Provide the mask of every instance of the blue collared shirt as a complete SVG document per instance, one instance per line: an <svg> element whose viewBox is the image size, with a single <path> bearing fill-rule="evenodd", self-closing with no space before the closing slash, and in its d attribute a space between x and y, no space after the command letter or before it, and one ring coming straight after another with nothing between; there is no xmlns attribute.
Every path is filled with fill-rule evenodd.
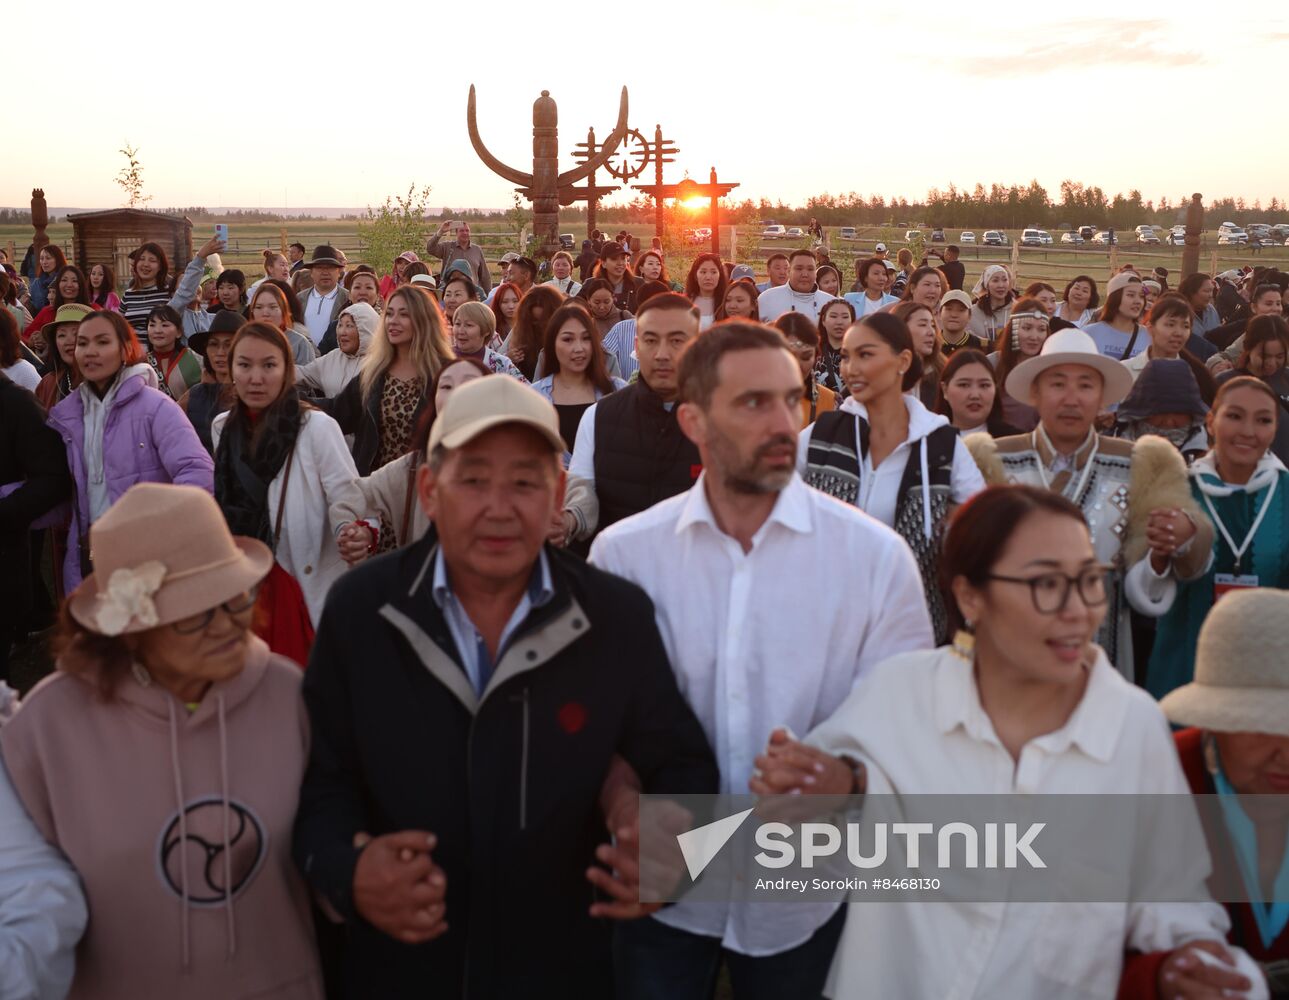
<svg viewBox="0 0 1289 1000"><path fill-rule="evenodd" d="M431 593L434 601L443 613L472 686L481 698L496 667L485 641L452 590L443 553L440 547L435 556ZM546 552L542 551L533 567L526 589L504 628L498 646L498 660L502 656L511 637L533 608L544 606L555 596Z"/></svg>

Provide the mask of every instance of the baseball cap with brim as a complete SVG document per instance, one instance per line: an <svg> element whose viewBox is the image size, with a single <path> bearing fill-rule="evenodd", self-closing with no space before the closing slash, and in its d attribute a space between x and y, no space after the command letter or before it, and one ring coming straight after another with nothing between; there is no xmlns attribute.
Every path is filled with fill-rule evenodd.
<svg viewBox="0 0 1289 1000"><path fill-rule="evenodd" d="M1077 365L1091 368L1101 374L1103 381L1102 407L1118 404L1132 388L1133 380L1130 372L1121 362L1100 353L1091 336L1076 327L1058 331L1047 338L1039 356L1028 359L1020 364L1008 375L1005 385L1006 392L1018 401L1029 403L1032 384L1042 372L1063 365Z"/></svg>
<svg viewBox="0 0 1289 1000"><path fill-rule="evenodd" d="M736 281L742 279L749 279L755 281L755 271L751 266L744 264L739 264L732 268L730 276L730 282Z"/></svg>
<svg viewBox="0 0 1289 1000"><path fill-rule="evenodd" d="M501 263L512 263L520 259L520 256L517 252L509 251L504 253L500 259Z"/></svg>
<svg viewBox="0 0 1289 1000"><path fill-rule="evenodd" d="M600 252L600 256L601 260L606 260L612 257L621 256L627 256L627 252L620 243L610 241L603 246Z"/></svg>
<svg viewBox="0 0 1289 1000"><path fill-rule="evenodd" d="M883 261L888 271L897 271L898 269L897 265L891 260L888 259Z"/></svg>
<svg viewBox="0 0 1289 1000"><path fill-rule="evenodd" d="M221 310L214 315L208 329L192 334L187 338L189 347L198 354L204 355L210 338L217 334L236 333L247 321L246 317L234 310Z"/></svg>
<svg viewBox="0 0 1289 1000"><path fill-rule="evenodd" d="M437 289L437 284L434 278L428 274L417 274L410 279L409 283L426 286L430 289Z"/></svg>
<svg viewBox="0 0 1289 1000"><path fill-rule="evenodd" d="M886 252L887 248L885 244L880 242L875 245L874 250L875 253L879 253Z"/></svg>
<svg viewBox="0 0 1289 1000"><path fill-rule="evenodd" d="M946 293L940 301L939 306L941 309L950 302L956 302L970 309L973 305L971 298L967 293L959 289L954 289Z"/></svg>
<svg viewBox="0 0 1289 1000"><path fill-rule="evenodd" d="M518 424L531 428L542 436L554 452L562 454L566 448L559 430L559 420L554 406L536 390L509 375L497 374L471 380L453 391L432 426L428 444L429 452L440 446L449 450L462 447L481 434L493 428L509 424Z"/></svg>

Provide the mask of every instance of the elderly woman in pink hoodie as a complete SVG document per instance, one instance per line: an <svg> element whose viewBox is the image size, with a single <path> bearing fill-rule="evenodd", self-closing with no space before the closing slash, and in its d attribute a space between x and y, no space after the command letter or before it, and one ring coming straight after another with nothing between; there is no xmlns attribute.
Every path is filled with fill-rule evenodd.
<svg viewBox="0 0 1289 1000"><path fill-rule="evenodd" d="M141 998L322 1000L323 992L305 885L290 856L291 833L306 759L307 727L297 667L273 653L250 631L255 592L274 561L265 544L231 535L212 496L194 487L146 483L132 487L91 529L96 569L66 603L60 625L58 670L35 689L0 733L0 748L18 796L45 840L63 853L80 875L89 909L88 929L76 949L70 998L137 1000ZM182 531L158 532L157 525L183 525Z"/></svg>

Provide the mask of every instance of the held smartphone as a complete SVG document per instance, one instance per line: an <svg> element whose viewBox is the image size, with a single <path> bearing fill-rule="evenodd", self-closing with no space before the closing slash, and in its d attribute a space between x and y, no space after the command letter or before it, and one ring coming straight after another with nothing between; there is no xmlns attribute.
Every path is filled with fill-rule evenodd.
<svg viewBox="0 0 1289 1000"><path fill-rule="evenodd" d="M216 224L214 228L216 237L227 246L229 237L229 228L227 224Z"/></svg>

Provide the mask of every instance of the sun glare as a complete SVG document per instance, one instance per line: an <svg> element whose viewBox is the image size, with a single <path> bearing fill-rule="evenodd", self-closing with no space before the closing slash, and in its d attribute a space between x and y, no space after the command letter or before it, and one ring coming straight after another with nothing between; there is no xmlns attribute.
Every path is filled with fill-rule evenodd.
<svg viewBox="0 0 1289 1000"><path fill-rule="evenodd" d="M704 209L710 206L710 199L702 196L692 196L685 199L682 203L687 210L696 211Z"/></svg>

